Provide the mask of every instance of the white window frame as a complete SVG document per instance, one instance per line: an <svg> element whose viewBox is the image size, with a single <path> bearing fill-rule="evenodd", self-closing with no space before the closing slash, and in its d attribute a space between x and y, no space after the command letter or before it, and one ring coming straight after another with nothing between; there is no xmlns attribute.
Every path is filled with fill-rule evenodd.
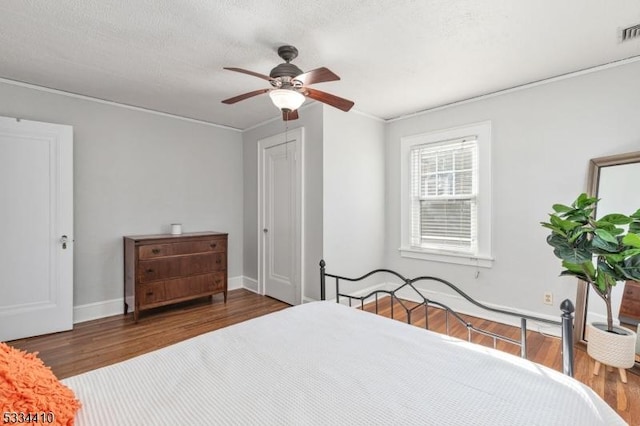
<svg viewBox="0 0 640 426"><path fill-rule="evenodd" d="M491 211L491 122L487 121L463 126L430 132L401 138L401 239L400 256L409 258L490 268L493 263L491 248L491 224L492 220ZM465 138L473 135L477 140L478 169L477 174L477 243L475 252L458 251L454 249L431 249L412 247L411 242L411 151L414 146L442 142Z"/></svg>

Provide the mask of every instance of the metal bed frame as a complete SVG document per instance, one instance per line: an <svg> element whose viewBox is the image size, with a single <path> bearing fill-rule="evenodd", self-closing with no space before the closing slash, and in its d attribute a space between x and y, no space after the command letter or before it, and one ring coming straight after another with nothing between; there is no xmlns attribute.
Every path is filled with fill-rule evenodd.
<svg viewBox="0 0 640 426"><path fill-rule="evenodd" d="M385 269L375 269L357 278L353 278L327 273L325 260L320 260L321 300L326 300L326 277L335 279L336 302L340 304L340 297L347 298L351 307L353 300L360 300L360 309L364 308L365 300L374 297L375 313L378 313L379 295L391 297L391 318L394 318L394 306L396 301L403 308L407 318L407 323L411 324L411 314L417 309L424 307L425 311L425 328L429 329L428 311L430 307L444 310L446 331L449 335L449 317L451 316L462 324L467 330L467 340L471 341L472 332L491 337L495 348L498 340L519 346L522 359L527 357L527 320L534 321L561 327L562 335L562 368L564 374L574 377L573 318L574 307L570 299L565 299L560 306L562 313L560 321L556 321L490 307L478 302L450 282L440 278L429 276L422 276L414 278L406 278L393 270ZM502 314L520 319L520 341L488 331L475 326L445 304L426 298L414 284L419 281L438 282L445 285L453 290L470 303L480 308L490 312ZM393 275L400 279L403 283L391 291L382 289L372 291L366 295L356 296L340 292L340 280L354 282L361 281L375 274L385 273ZM410 308L404 299L398 297L397 293L402 290L412 290L420 301Z"/></svg>

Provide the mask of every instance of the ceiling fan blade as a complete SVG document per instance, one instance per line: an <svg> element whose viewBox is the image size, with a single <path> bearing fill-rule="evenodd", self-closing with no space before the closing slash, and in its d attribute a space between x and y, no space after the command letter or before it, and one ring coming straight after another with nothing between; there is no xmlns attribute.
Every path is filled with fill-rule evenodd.
<svg viewBox="0 0 640 426"><path fill-rule="evenodd" d="M260 89L258 90L257 90L240 95L227 99L222 101L222 103L229 104L233 104L240 101L268 92L271 89Z"/></svg>
<svg viewBox="0 0 640 426"><path fill-rule="evenodd" d="M282 116L284 121L288 121L295 120L299 118L298 111L296 110L292 111L282 111Z"/></svg>
<svg viewBox="0 0 640 426"><path fill-rule="evenodd" d="M224 67L224 69L233 71L250 75L269 81L273 80L272 79L272 78L266 75L251 71L239 68L229 67Z"/></svg>
<svg viewBox="0 0 640 426"><path fill-rule="evenodd" d="M314 89L309 88L305 88L305 93L308 97L347 112L354 106L354 102L325 92Z"/></svg>
<svg viewBox="0 0 640 426"><path fill-rule="evenodd" d="M328 69L328 68L322 67L304 73L299 75L294 78L299 81L304 85L309 85L317 83L332 81L340 80L340 77Z"/></svg>

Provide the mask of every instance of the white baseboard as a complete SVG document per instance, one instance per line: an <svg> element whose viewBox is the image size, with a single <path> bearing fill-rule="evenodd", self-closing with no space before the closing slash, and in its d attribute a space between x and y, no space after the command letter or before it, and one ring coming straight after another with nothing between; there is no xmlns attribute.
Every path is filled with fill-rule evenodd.
<svg viewBox="0 0 640 426"><path fill-rule="evenodd" d="M375 291L380 290L385 290L389 288L393 288L388 283L379 283L351 293L353 296L362 297L367 295ZM349 297L340 297L340 304L349 306ZM352 300L352 306L357 307L361 306L358 300ZM376 296L371 296L368 301L366 298L363 302L365 304L375 300L374 297ZM388 297L388 294L381 294L377 296L380 299L384 297ZM327 300L334 302L337 302L335 297Z"/></svg>
<svg viewBox="0 0 640 426"><path fill-rule="evenodd" d="M447 306L456 312L495 322L517 327L521 326L519 318L487 311L470 303L460 296L456 294L451 294L428 290L420 289L424 296L431 300L436 301ZM532 331L536 331L553 336L560 337L561 333L561 328L550 324L528 320L527 323L527 328ZM387 282L371 286L361 290L352 293L353 296L364 296L376 290L392 290L398 287L399 283L391 283ZM560 322L560 309L557 317L541 314L536 312L524 311L520 310L517 313L549 320ZM407 291L396 294L400 298L419 303L423 301L410 289ZM513 312L516 311L511 307L493 304L479 301L481 303L492 308ZM345 297L340 297L340 304L349 305L349 299ZM354 300L352 304L355 307L360 307L360 301ZM369 300L365 300L364 304L374 301L373 295ZM379 294L379 299L389 296L386 294ZM328 300L334 302L337 300L334 298Z"/></svg>
<svg viewBox="0 0 640 426"><path fill-rule="evenodd" d="M96 302L82 305L74 306L73 311L73 322L74 324L111 316L124 314L124 298L118 298L100 302ZM132 308L130 305L129 312L131 312Z"/></svg>
<svg viewBox="0 0 640 426"><path fill-rule="evenodd" d="M243 277L241 276L238 276L234 277L229 277L227 281L228 286L228 290L234 290L238 289L243 288Z"/></svg>
<svg viewBox="0 0 640 426"><path fill-rule="evenodd" d="M118 298L110 300L74 306L73 311L73 322L74 324L121 314L124 313L124 298ZM234 290L244 288L257 293L257 281L241 276L237 276L228 278L228 290ZM132 312L133 307L129 305L129 312ZM254 281L255 285L250 282Z"/></svg>
<svg viewBox="0 0 640 426"><path fill-rule="evenodd" d="M420 289L421 293L429 299L444 304L456 312L499 323L517 327L521 326L519 318L506 315L485 310L470 303L461 296L457 294L451 294L428 290ZM560 322L561 318L561 312L558 308L558 313L557 317L524 310L516 310L512 307L499 305L478 301L478 302L491 308L503 310L553 321ZM561 327L541 322L536 322L532 320L527 320L527 328L532 331L537 331L544 334L560 337L561 333ZM398 297L412 301L419 302L423 302L411 289L409 292L398 294ZM397 288L398 284L394 283L389 283L385 288L389 290Z"/></svg>
<svg viewBox="0 0 640 426"><path fill-rule="evenodd" d="M243 288L244 288L257 294L259 294L258 291L258 283L256 279L251 278L243 276L242 278L243 280Z"/></svg>

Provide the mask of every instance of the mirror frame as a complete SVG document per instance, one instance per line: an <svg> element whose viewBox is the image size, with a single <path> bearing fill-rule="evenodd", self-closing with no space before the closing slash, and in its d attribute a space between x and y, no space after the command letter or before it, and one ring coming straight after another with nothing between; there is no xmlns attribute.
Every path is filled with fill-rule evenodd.
<svg viewBox="0 0 640 426"><path fill-rule="evenodd" d="M597 197L599 188L600 172L602 168L606 167L636 163L640 163L640 151L591 159L589 163L588 172L587 193L591 196ZM574 340L578 343L586 344L585 336L588 300L588 283L579 280L577 288L576 305L574 329L578 332L574 333Z"/></svg>

